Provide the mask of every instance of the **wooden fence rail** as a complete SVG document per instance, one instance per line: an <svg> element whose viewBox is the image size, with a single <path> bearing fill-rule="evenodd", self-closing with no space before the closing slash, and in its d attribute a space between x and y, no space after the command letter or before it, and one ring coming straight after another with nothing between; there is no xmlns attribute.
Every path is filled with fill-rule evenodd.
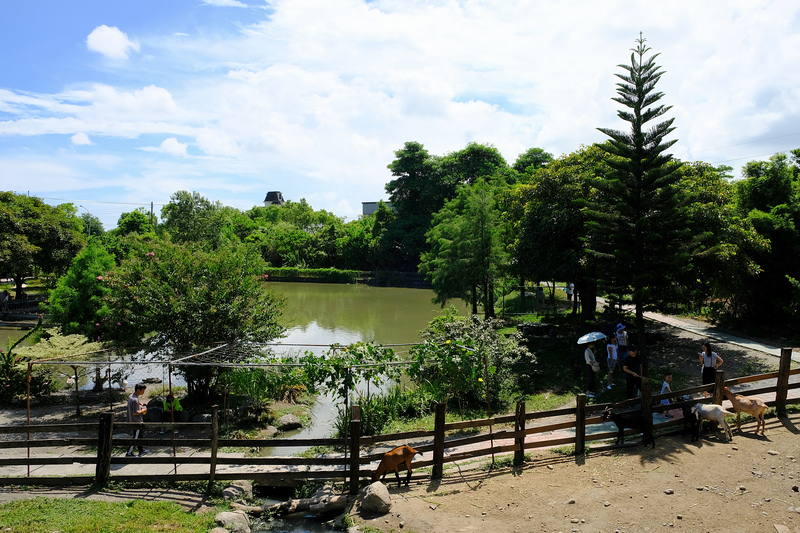
<svg viewBox="0 0 800 533"><path fill-rule="evenodd" d="M0 467L28 466L27 476L0 477L0 485L105 482L111 479L135 481L152 480L154 476L176 480L216 480L246 478L268 483L289 480L322 479L345 479L353 492L357 491L362 479L369 476L373 469L363 468L380 460L386 450L370 450L375 446L387 443L391 446L414 440L416 449L430 457L414 463L414 469L431 466L433 479L442 477L445 463L514 451L514 464L522 464L525 450L573 444L578 455L584 452L586 442L616 438L616 431L587 431L602 420L600 414L609 404L587 405L585 394L577 397L576 407L526 413L524 402L518 402L514 414L476 420L445 423L445 404L436 407L434 430L406 432L366 437L361 437L361 410L354 405L347 439L221 439L218 435L218 411L214 405L210 423L134 423L114 422L112 413L104 413L96 424L52 424L0 427L0 435L10 438L0 442L0 450L27 449L27 457L10 457L6 451L0 459ZM800 403L800 396L790 398L789 391L800 388L800 383L790 385L789 376L800 374L800 369L790 370L791 350L782 351L780 371L725 380L723 372L718 370L717 383L653 396L646 381L641 396L614 404L614 409L639 407L646 414L698 403L722 403L722 387L776 378L776 384L747 390L748 395L775 393L775 399L765 402L781 414L788 404ZM220 448L288 447L331 446L344 452L334 456L312 457L244 457L219 454ZM68 465L73 464L96 464L95 475L31 477L31 465ZM151 431L179 429L208 434L205 438L136 439L120 435L138 429ZM111 475L113 465L132 464L173 465L173 474ZM130 458L113 454L114 448L133 445L173 447L173 455ZM96 454L77 454L69 456L31 456L31 449L69 446L97 447ZM178 446L208 449L209 455L179 456L175 452ZM219 465L271 468L245 472L217 471ZM207 471L177 473L180 465L208 465ZM680 396L712 391L713 397L682 401ZM566 429L574 434L541 438L542 434ZM680 419L657 424L659 428L668 428L682 424ZM93 432L95 437L64 437L63 434ZM488 432L463 435L464 430L476 431L488 427ZM674 401L668 406L660 406L660 400L669 398ZM413 478L420 479L425 474L416 474Z"/></svg>

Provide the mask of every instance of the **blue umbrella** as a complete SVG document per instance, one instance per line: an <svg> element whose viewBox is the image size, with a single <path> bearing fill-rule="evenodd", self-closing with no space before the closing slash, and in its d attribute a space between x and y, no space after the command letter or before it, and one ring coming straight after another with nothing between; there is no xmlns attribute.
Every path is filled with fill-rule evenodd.
<svg viewBox="0 0 800 533"><path fill-rule="evenodd" d="M578 339L577 344L584 344L601 340L606 338L606 335L601 332L591 332L584 335Z"/></svg>

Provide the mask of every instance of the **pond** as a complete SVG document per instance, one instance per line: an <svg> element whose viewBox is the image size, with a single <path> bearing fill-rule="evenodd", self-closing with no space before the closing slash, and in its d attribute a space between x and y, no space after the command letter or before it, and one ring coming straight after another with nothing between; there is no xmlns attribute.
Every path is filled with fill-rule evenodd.
<svg viewBox="0 0 800 533"><path fill-rule="evenodd" d="M347 344L371 341L382 345L416 343L421 341L421 333L432 319L443 311L439 305L432 303L434 292L428 289L395 288L360 285L272 282L269 287L285 298L284 321L290 325L285 338L280 341L286 344L321 345L326 347L298 347L294 350L324 351L332 343ZM286 434L291 438L330 438L340 402L339 398L324 395L318 397L310 413L312 421L311 426ZM306 449L298 448L262 449L263 454L291 455ZM467 307L462 301L453 301L452 305L462 314L469 312ZM409 346L397 346L394 351L401 353L408 351Z"/></svg>

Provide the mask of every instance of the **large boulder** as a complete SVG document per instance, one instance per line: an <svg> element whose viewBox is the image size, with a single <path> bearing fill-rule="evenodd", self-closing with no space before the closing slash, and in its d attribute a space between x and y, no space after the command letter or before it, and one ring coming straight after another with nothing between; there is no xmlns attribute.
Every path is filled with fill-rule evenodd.
<svg viewBox="0 0 800 533"><path fill-rule="evenodd" d="M369 485L365 490L361 505L362 512L381 514L387 513L391 508L391 498L387 488L382 482L378 481Z"/></svg>
<svg viewBox="0 0 800 533"><path fill-rule="evenodd" d="M302 428L302 423L299 418L295 415L291 414L287 414L278 419L278 426L277 426L280 431L288 431L296 429Z"/></svg>
<svg viewBox="0 0 800 533"><path fill-rule="evenodd" d="M248 516L244 511L238 510L236 511L219 513L215 518L216 523L234 533L251 533L250 525Z"/></svg>

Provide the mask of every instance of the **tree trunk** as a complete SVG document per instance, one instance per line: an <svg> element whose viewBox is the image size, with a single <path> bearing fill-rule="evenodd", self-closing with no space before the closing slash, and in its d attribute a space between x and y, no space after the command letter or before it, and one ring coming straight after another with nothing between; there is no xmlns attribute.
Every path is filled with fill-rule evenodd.
<svg viewBox="0 0 800 533"><path fill-rule="evenodd" d="M641 357L642 371L642 376L649 376L649 370L648 357L646 349L647 345L646 339L645 324L643 313L643 303L637 301L635 309L637 332L637 346L639 357Z"/></svg>
<svg viewBox="0 0 800 533"><path fill-rule="evenodd" d="M472 288L472 299L471 297L472 305L472 314L477 316L478 312L477 299L477 287L473 283Z"/></svg>

